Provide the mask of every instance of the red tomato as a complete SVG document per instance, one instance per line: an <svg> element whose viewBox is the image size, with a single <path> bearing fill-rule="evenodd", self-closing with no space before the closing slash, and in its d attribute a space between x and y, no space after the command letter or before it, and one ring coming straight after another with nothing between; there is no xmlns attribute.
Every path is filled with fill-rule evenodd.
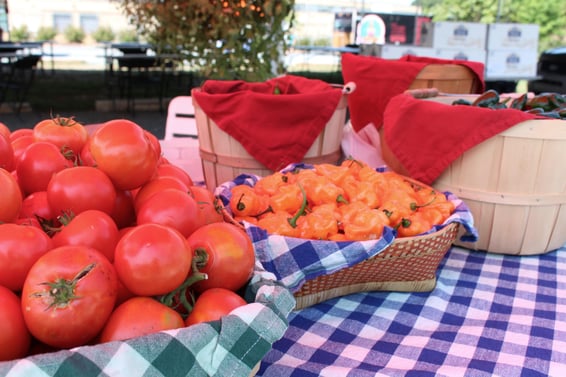
<svg viewBox="0 0 566 377"><path fill-rule="evenodd" d="M21 209L19 214L19 218L40 218L49 221L54 221L57 216L52 210L48 203L47 198L47 191L37 191L26 196L23 200Z"/></svg>
<svg viewBox="0 0 566 377"><path fill-rule="evenodd" d="M0 200L0 222L12 222L16 220L21 209L23 198L19 184L11 173L4 169L0 168L0 185L1 189Z"/></svg>
<svg viewBox="0 0 566 377"><path fill-rule="evenodd" d="M2 135L6 137L8 139L10 139L10 136L11 132L8 126L5 124L1 122L0 123L0 135Z"/></svg>
<svg viewBox="0 0 566 377"><path fill-rule="evenodd" d="M34 142L26 148L20 157L16 168L16 172L21 187L26 195L38 191L45 191L52 176L56 173L72 165L71 161L67 160L56 146L47 142Z"/></svg>
<svg viewBox="0 0 566 377"><path fill-rule="evenodd" d="M78 246L80 245L92 247L100 252L108 258L111 263L114 259L114 251L119 238L119 233L118 228L111 216L104 212L97 210L86 210L71 218L69 222L61 227L52 237L53 242L55 247L67 245L73 245Z"/></svg>
<svg viewBox="0 0 566 377"><path fill-rule="evenodd" d="M116 190L116 198L113 210L111 216L114 220L119 229L129 226L134 225L136 220L136 215L134 205L134 201L132 193L128 190Z"/></svg>
<svg viewBox="0 0 566 377"><path fill-rule="evenodd" d="M150 142L155 152L158 157L161 156L162 151L160 142L158 138L155 135L148 131L144 129L144 133L147 138Z"/></svg>
<svg viewBox="0 0 566 377"><path fill-rule="evenodd" d="M90 151L90 138L88 138L85 144L81 150L78 157L79 159L79 165L84 166L96 166L96 162L92 156L91 152Z"/></svg>
<svg viewBox="0 0 566 377"><path fill-rule="evenodd" d="M0 322L0 361L7 361L19 358L25 357L30 348L31 342L31 337L24 321L21 309L20 299L15 293L0 285L0 318L3 318Z"/></svg>
<svg viewBox="0 0 566 377"><path fill-rule="evenodd" d="M185 321L185 325L188 326L203 322L215 321L228 314L233 310L247 304L247 303L241 296L230 290L222 288L212 288L206 290L199 295L192 310Z"/></svg>
<svg viewBox="0 0 566 377"><path fill-rule="evenodd" d="M56 117L51 119L46 119L39 122L34 126L33 131L34 140L49 142L55 145L62 151L69 150L73 152L74 156L78 156L88 137L88 133L86 129L83 125L72 118L62 117Z"/></svg>
<svg viewBox="0 0 566 377"><path fill-rule="evenodd" d="M146 183L136 192L134 200L134 208L139 209L142 204L155 193L162 191L166 189L177 189L184 192L188 192L188 186L182 181L175 177L155 177Z"/></svg>
<svg viewBox="0 0 566 377"><path fill-rule="evenodd" d="M10 171L14 170L15 165L15 161L14 152L12 145L8 137L4 136L5 135L0 134L0 168Z"/></svg>
<svg viewBox="0 0 566 377"><path fill-rule="evenodd" d="M224 222L218 222L205 225L199 228L188 237L188 242L196 258L204 257L203 263L199 262L198 267L200 271L208 275L208 279L199 282L194 285L195 290L200 292L212 288L224 288L236 291L246 284L253 274L255 262L255 256L252 243L245 231L235 225Z"/></svg>
<svg viewBox="0 0 566 377"><path fill-rule="evenodd" d="M136 297L136 295L127 289L123 283L119 280L118 283L118 293L115 305L116 308L118 306L127 300L131 298Z"/></svg>
<svg viewBox="0 0 566 377"><path fill-rule="evenodd" d="M53 243L51 239L45 232L34 226L21 225L5 223L0 225L0 285L8 288L16 292L21 291L28 271L37 260L48 251L53 248Z"/></svg>
<svg viewBox="0 0 566 377"><path fill-rule="evenodd" d="M11 141L12 148L14 153L14 168L16 168L20 160L22 155L29 145L33 144L34 142L32 133L28 135L23 135Z"/></svg>
<svg viewBox="0 0 566 377"><path fill-rule="evenodd" d="M184 321L179 313L150 297L134 297L125 301L114 310L102 332L99 339L100 343L118 340L124 340L149 334L161 331L174 329L184 327Z"/></svg>
<svg viewBox="0 0 566 377"><path fill-rule="evenodd" d="M136 189L153 177L159 157L143 129L137 124L131 121L123 119L117 119L105 123L91 135L90 150L93 158L97 166L109 176L117 188L125 190Z"/></svg>
<svg viewBox="0 0 566 377"><path fill-rule="evenodd" d="M44 230L43 226L39 221L37 218L19 218L15 220L14 224L26 226L31 226L35 227L43 232L44 232Z"/></svg>
<svg viewBox="0 0 566 377"><path fill-rule="evenodd" d="M222 203L219 198L216 198L212 192L205 187L201 186L190 186L188 190L190 194L194 197L197 202L200 214L198 218L201 222L198 227L211 223L224 221L224 217L222 213Z"/></svg>
<svg viewBox="0 0 566 377"><path fill-rule="evenodd" d="M22 290L22 310L26 324L32 335L45 344L60 348L69 348L87 344L102 330L114 307L117 298L118 280L114 268L107 258L95 249L83 246L63 246L52 249L38 259L29 271Z"/></svg>
<svg viewBox="0 0 566 377"><path fill-rule="evenodd" d="M18 129L11 132L10 135L10 141L13 141L22 136L26 136L30 135L33 136L33 129L27 128L21 128L23 129Z"/></svg>
<svg viewBox="0 0 566 377"><path fill-rule="evenodd" d="M191 268L192 253L185 237L173 228L158 224L149 223L136 226L126 232L118 242L115 249L114 264L120 280L133 293L140 296L147 296L162 295L172 291L184 282Z"/></svg>
<svg viewBox="0 0 566 377"><path fill-rule="evenodd" d="M47 200L54 213L59 214L71 211L75 215L90 209L96 209L111 215L114 208L116 197L116 191L111 181L107 175L98 168L86 166L75 166L62 170L53 175L47 187Z"/></svg>
<svg viewBox="0 0 566 377"><path fill-rule="evenodd" d="M202 222L199 218L199 211L197 203L193 197L186 192L175 189L166 189L156 193L142 203L137 212L136 221L138 225L150 223L154 223L169 226L179 231L186 238L195 231L199 227Z"/></svg>
<svg viewBox="0 0 566 377"><path fill-rule="evenodd" d="M184 182L187 187L195 185L192 179L188 173L180 167L176 165L169 163L162 163L157 166L156 175L158 177L174 177L179 179Z"/></svg>

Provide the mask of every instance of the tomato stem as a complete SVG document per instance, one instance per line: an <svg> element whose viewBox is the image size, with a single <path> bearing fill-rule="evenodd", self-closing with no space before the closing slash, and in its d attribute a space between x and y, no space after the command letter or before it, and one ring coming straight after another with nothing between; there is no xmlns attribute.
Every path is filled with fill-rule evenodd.
<svg viewBox="0 0 566 377"><path fill-rule="evenodd" d="M208 279L208 275L199 271L196 265L203 260L196 254L192 262L192 270L186 279L181 285L171 292L161 297L159 301L169 307L173 306L174 297L178 297L180 302L189 314L192 309L194 303L189 303L187 298L187 294L191 294L188 290L192 285L202 280Z"/></svg>
<svg viewBox="0 0 566 377"><path fill-rule="evenodd" d="M91 271L96 265L95 263L91 263L77 273L73 279L69 280L62 278L58 279L54 282L45 282L41 284L49 287L48 293L42 292L33 294L33 296L40 297L48 296L51 301L46 309L64 307L67 305L73 300L80 297L75 295L75 290L77 283Z"/></svg>
<svg viewBox="0 0 566 377"><path fill-rule="evenodd" d="M193 259L192 261L192 265L193 273L196 273L207 264L209 257L208 259L208 254L204 248L196 248L194 251Z"/></svg>

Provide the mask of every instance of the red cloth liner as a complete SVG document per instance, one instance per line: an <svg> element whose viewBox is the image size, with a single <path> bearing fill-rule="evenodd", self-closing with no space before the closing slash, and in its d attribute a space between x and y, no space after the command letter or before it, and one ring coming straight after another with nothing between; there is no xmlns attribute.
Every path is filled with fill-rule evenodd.
<svg viewBox="0 0 566 377"><path fill-rule="evenodd" d="M291 163L300 162L335 112L342 95L342 88L334 87L321 80L309 79L299 76L288 75L261 82L246 82L239 80L225 81L207 80L199 91L193 91L192 95L205 113L223 130L239 142L251 156L271 170L279 170ZM274 95L276 86L280 91L280 95Z"/></svg>
<svg viewBox="0 0 566 377"><path fill-rule="evenodd" d="M342 73L344 82L353 82L357 85L355 91L348 96L348 103L352 126L356 132L372 122L379 130L383 120L383 111L392 97L402 93L408 89L422 69L431 64L457 64L464 65L470 69L476 74L481 87L479 93L485 91L484 74L484 67L483 63L458 60L452 60L406 55L397 60L383 59L378 57L357 55L345 52L342 56Z"/></svg>
<svg viewBox="0 0 566 377"><path fill-rule="evenodd" d="M416 179L426 184L430 184L456 159L464 152L485 140L523 121L539 118L536 115L513 109L492 109L463 105L449 105L437 102L418 99L406 94L401 94L392 98L384 112L383 136L388 147L412 178Z"/></svg>

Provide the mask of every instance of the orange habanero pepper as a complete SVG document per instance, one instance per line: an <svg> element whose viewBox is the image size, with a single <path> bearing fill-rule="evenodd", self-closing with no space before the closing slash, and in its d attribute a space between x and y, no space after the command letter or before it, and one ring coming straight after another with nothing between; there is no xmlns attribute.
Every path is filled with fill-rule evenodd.
<svg viewBox="0 0 566 377"><path fill-rule="evenodd" d="M355 241L379 239L382 235L384 227L389 224L389 219L383 211L376 209L369 209L358 212L353 218L351 222L345 223L343 225L345 235L347 239Z"/></svg>
<svg viewBox="0 0 566 377"><path fill-rule="evenodd" d="M287 184L288 178L287 176L280 172L275 172L258 180L254 186L255 192L260 195L266 195L270 196L276 194L281 187Z"/></svg>
<svg viewBox="0 0 566 377"><path fill-rule="evenodd" d="M340 187L331 182L327 177L315 175L301 180L301 183L306 193L310 205L319 205L325 203L333 202L346 203L346 200L344 196L344 190Z"/></svg>
<svg viewBox="0 0 566 377"><path fill-rule="evenodd" d="M398 225L397 230L399 237L406 237L415 236L419 234L423 233L431 229L432 225L429 219L421 212L414 212L408 217L403 218Z"/></svg>
<svg viewBox="0 0 566 377"><path fill-rule="evenodd" d="M238 217L253 216L257 216L269 210L269 201L268 196L258 195L251 186L242 184L234 186L231 190L231 196L229 206L233 215Z"/></svg>
<svg viewBox="0 0 566 377"><path fill-rule="evenodd" d="M344 178L351 175L350 169L346 166L340 166L328 163L322 163L320 164L314 165L314 169L317 174L325 177L335 184L339 186Z"/></svg>
<svg viewBox="0 0 566 377"><path fill-rule="evenodd" d="M300 232L298 227L293 227L290 223L291 216L289 213L282 211L277 211L279 212L267 213L257 221L257 226L265 230L271 234L276 234L291 237L299 237Z"/></svg>
<svg viewBox="0 0 566 377"><path fill-rule="evenodd" d="M370 181L359 181L352 176L349 176L343 179L342 186L341 186L344 190L349 203L359 201L365 203L368 207L373 208L378 208L381 202L381 199L379 195L379 191L374 183Z"/></svg>
<svg viewBox="0 0 566 377"><path fill-rule="evenodd" d="M289 213L293 214L300 209L302 202L302 196L300 188L297 184L288 184L279 187L278 191L269 197L269 204L273 211L285 211Z"/></svg>
<svg viewBox="0 0 566 377"><path fill-rule="evenodd" d="M327 240L338 232L338 224L335 218L319 211L320 212L312 212L304 216L300 217L297 223L297 227L299 230L299 236L306 239Z"/></svg>

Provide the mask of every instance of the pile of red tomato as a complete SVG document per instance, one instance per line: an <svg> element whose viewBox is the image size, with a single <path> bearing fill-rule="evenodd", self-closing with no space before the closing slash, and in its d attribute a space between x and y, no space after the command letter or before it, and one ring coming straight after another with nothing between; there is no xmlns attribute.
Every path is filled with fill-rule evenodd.
<svg viewBox="0 0 566 377"><path fill-rule="evenodd" d="M253 274L255 260L251 240L241 228L225 221L212 191L195 184L186 172L162 156L159 139L132 121L121 119L109 121L92 131L72 118L57 117L39 122L32 128L12 131L0 122L0 319L0 361L19 358L36 353L131 338L162 330L184 327L204 321L215 320L246 303L239 293Z"/></svg>

